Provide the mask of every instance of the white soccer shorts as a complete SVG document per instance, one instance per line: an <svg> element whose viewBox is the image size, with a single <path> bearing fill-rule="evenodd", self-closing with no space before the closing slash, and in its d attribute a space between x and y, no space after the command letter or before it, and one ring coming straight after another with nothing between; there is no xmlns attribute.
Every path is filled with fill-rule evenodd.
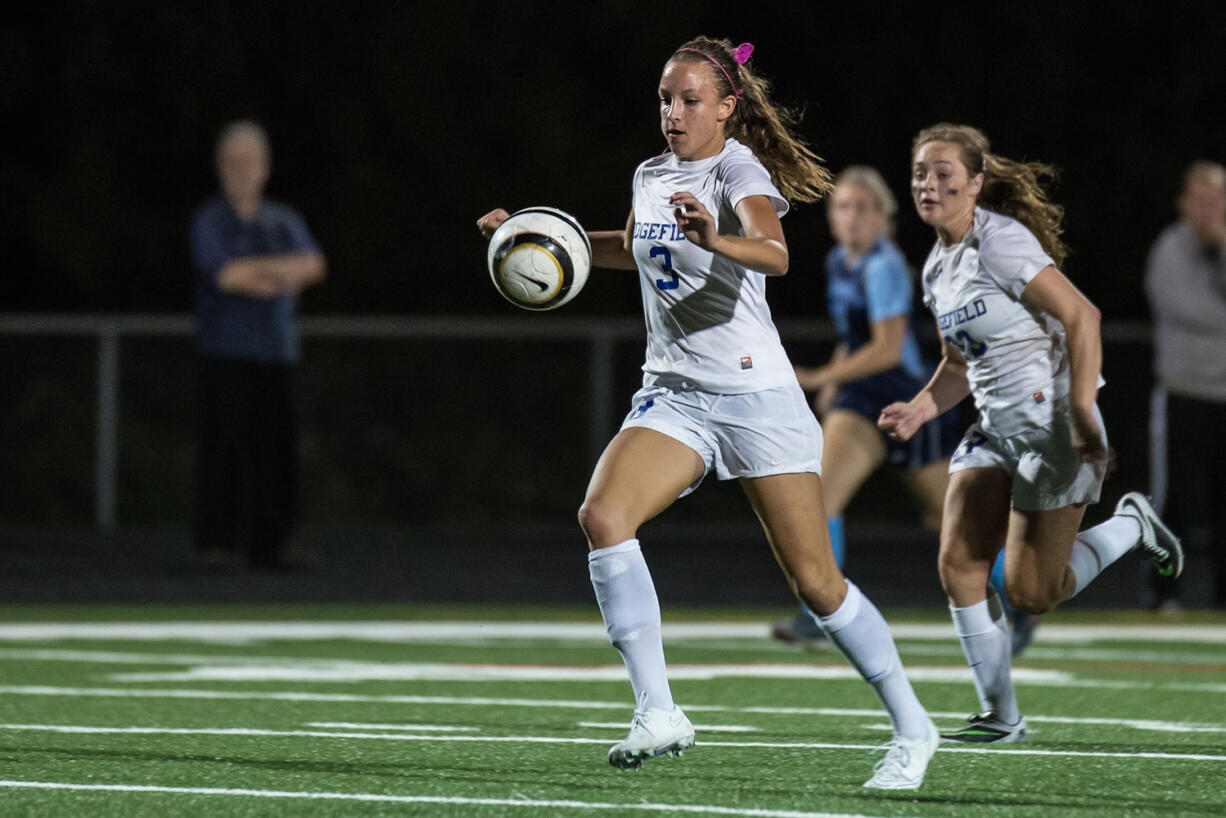
<svg viewBox="0 0 1226 818"><path fill-rule="evenodd" d="M1071 420L1066 399L1062 399L1053 407L1051 428L1035 428L1007 437L997 437L986 433L977 421L969 428L951 459L950 473L970 468L998 468L1009 474L1012 480L1012 507L1019 510L1045 510L1098 502L1108 463L1083 461L1072 446L1070 432ZM1107 445L1105 425L1096 405L1094 412L1101 428L1103 444Z"/></svg>
<svg viewBox="0 0 1226 818"><path fill-rule="evenodd" d="M680 441L698 453L706 465L706 472L714 470L719 480L807 472L821 475L822 431L798 385L793 384L750 393L727 395L710 393L690 388L673 388L657 385L642 388L633 396L631 409L620 428L649 428ZM701 477L681 494L691 493L703 481Z"/></svg>

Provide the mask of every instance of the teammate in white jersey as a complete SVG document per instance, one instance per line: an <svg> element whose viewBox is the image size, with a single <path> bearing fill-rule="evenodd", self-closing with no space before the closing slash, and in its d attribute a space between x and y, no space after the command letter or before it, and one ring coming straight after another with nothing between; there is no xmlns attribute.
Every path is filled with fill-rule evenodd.
<svg viewBox="0 0 1226 818"><path fill-rule="evenodd" d="M1098 501L1109 458L1106 434L1096 403L1102 359L1099 310L1057 269L1067 251L1060 239L1062 208L1048 201L1040 180L1053 172L1047 165L1015 162L991 153L985 135L973 127L943 123L919 132L912 147L912 196L921 219L936 228L937 240L923 268L923 291L944 340L944 356L933 378L910 402L887 405L878 421L881 428L905 441L923 424L972 394L980 416L954 453L943 518L939 562L940 576L983 710L945 738L971 742L1017 742L1026 740L1026 725L1015 698L1010 672L1010 640L999 598L989 585L989 570L1003 545L1007 593L1017 607L1035 614L1045 612L1084 589L1104 568L1129 551L1140 550L1165 574L1178 576L1184 562L1179 540L1159 519L1143 494L1125 493L1109 520L1079 533L1086 505Z"/></svg>
<svg viewBox="0 0 1226 818"><path fill-rule="evenodd" d="M665 64L659 85L660 122L669 151L643 163L634 174L633 209L624 230L589 233L596 266L639 270L648 334L643 388L634 396L630 413L596 465L578 518L589 542L589 572L609 637L624 659L637 703L628 737L609 749L610 764L636 768L646 759L693 745L694 728L673 700L665 668L658 599L637 538L637 529L691 490L712 470L722 479L739 479L789 584L880 697L891 717L895 735L866 788L913 789L920 786L940 736L907 680L886 621L861 592L841 575L831 553L821 495L821 433L780 343L764 297L766 278L786 274L790 259L780 220L789 200L814 201L829 189L829 176L817 157L790 132L791 117L769 99L767 83L745 65L753 46L697 37L676 50ZM501 208L481 218L478 225L487 235L508 215Z"/></svg>

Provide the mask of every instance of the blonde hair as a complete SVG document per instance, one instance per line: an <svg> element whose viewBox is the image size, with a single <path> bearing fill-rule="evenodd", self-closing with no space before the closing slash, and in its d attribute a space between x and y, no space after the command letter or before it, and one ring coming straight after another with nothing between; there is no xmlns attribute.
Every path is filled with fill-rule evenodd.
<svg viewBox="0 0 1226 818"><path fill-rule="evenodd" d="M963 164L971 177L983 173L984 181L976 203L983 208L1017 219L1034 234L1045 251L1059 268L1070 251L1062 240L1064 208L1048 199L1046 188L1059 175L1053 166L1039 162L1021 162L991 153L988 139L982 131L971 126L951 123L939 123L919 132L912 143L912 158L925 143L946 142L959 146Z"/></svg>
<svg viewBox="0 0 1226 818"><path fill-rule="evenodd" d="M845 168L838 174L834 181L835 188L845 184L852 184L863 188L869 192L879 213L884 216L884 234L889 236L894 234L894 219L898 208L896 199L878 170L872 167L861 165L853 165Z"/></svg>
<svg viewBox="0 0 1226 818"><path fill-rule="evenodd" d="M725 127L725 135L736 139L749 147L767 169L774 184L788 201L815 202L832 190L831 175L820 157L793 131L799 120L799 114L771 101L769 81L734 59L734 47L729 40L699 36L683 44L670 57L671 62L708 63L720 96L737 96L737 104Z"/></svg>

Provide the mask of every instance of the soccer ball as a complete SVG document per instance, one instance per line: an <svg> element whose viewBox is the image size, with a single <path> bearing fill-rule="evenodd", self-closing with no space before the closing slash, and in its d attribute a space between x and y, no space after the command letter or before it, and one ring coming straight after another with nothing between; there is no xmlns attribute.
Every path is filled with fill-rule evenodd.
<svg viewBox="0 0 1226 818"><path fill-rule="evenodd" d="M490 238L487 259L491 278L498 291L510 302L521 308L540 311L554 309L567 303L577 295L587 280L591 264L591 247L585 231L574 217L558 209L543 206L520 209L500 225Z"/></svg>

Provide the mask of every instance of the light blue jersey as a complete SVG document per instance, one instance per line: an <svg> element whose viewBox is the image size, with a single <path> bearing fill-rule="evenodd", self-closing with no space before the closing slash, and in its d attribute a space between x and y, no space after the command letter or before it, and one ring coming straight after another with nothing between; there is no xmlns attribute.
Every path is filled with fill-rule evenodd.
<svg viewBox="0 0 1226 818"><path fill-rule="evenodd" d="M912 282L904 258L896 246L887 239L880 238L871 250L849 267L846 262L846 250L840 245L832 249L826 259L828 309L840 341L852 352L871 340L871 324L897 316L907 316L909 320L903 344L900 366L909 377L926 381L932 371L923 361L914 327L915 311Z"/></svg>

